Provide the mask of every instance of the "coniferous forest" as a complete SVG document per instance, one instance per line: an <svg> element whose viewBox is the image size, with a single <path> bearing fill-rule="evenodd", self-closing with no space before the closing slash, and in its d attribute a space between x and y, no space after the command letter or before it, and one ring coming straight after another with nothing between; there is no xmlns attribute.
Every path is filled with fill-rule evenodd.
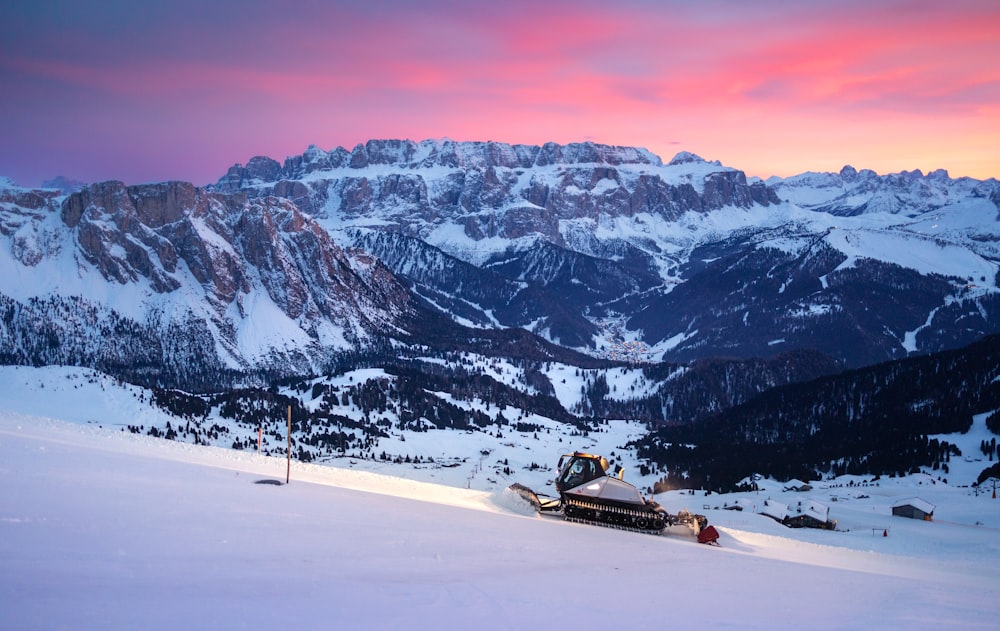
<svg viewBox="0 0 1000 631"><path fill-rule="evenodd" d="M1000 390L1000 336L991 336L960 350L896 361L764 391L746 402L690 424L666 426L637 442L639 453L664 471L664 485L730 490L752 472L781 479L811 480L830 475L903 475L922 465L938 472L946 480L949 459L963 455L953 446L934 435L968 431L974 415L993 412L986 422L993 432L997 432Z"/></svg>

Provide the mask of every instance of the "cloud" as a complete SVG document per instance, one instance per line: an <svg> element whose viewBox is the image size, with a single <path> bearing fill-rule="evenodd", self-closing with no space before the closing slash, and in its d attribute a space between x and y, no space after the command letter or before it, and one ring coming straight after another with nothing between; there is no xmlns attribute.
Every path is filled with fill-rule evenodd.
<svg viewBox="0 0 1000 631"><path fill-rule="evenodd" d="M799 148L803 169L812 168L811 152L839 153L847 150L836 137L820 137L808 129L860 125L874 133L867 143L899 143L899 137L879 133L879 121L903 121L930 146L948 142L977 147L984 133L998 141L996 102L1000 102L1000 10L991 3L958 0L945 6L926 2L874 3L851 0L806 3L711 1L698 3L627 0L623 2L446 2L276 1L141 3L106 1L86 4L56 0L14 6L0 28L0 80L6 87L7 118L0 121L0 134L50 146L49 157L70 143L95 146L98 133L104 139L138 134L150 142L195 146L208 142L221 171L256 141L259 153L289 154L312 144L348 144L391 134L418 138L440 136L520 142L570 141L592 136L616 144L655 145L651 138L685 138L685 148L708 155L703 146L740 156L767 137L810 137L823 145ZM24 160L0 159L0 171L29 168ZM854 151L866 152L864 138L855 138ZM995 160L980 173L1000 170ZM963 130L978 126L978 138Z"/></svg>

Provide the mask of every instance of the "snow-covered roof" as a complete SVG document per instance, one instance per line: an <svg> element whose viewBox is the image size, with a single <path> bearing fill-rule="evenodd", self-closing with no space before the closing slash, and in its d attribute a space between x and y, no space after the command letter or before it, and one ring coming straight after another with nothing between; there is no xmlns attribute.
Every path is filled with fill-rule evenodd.
<svg viewBox="0 0 1000 631"><path fill-rule="evenodd" d="M791 479L783 486L784 490L809 490L813 487L807 483L797 479Z"/></svg>
<svg viewBox="0 0 1000 631"><path fill-rule="evenodd" d="M800 503L800 509L801 513L809 516L821 522L826 522L829 518L829 507L821 503L814 500L805 500Z"/></svg>
<svg viewBox="0 0 1000 631"><path fill-rule="evenodd" d="M933 513L935 506L928 502L919 498L909 498L907 499L899 500L893 504L893 508L905 506L911 506L927 514Z"/></svg>
<svg viewBox="0 0 1000 631"><path fill-rule="evenodd" d="M738 497L734 500L725 502L723 508L733 510L737 508L740 510L751 510L756 511L758 503L753 499L742 497Z"/></svg>
<svg viewBox="0 0 1000 631"><path fill-rule="evenodd" d="M769 498L770 499L765 500L759 513L769 516L778 520L782 520L789 515L789 511L788 506L785 504Z"/></svg>

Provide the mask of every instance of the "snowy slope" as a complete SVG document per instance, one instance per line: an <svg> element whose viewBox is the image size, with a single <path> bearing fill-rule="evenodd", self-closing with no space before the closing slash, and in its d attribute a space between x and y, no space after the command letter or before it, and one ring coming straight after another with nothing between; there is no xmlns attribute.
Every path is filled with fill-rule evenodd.
<svg viewBox="0 0 1000 631"><path fill-rule="evenodd" d="M7 628L273 628L440 629L458 625L489 629L526 629L550 619L567 628L652 628L673 627L770 629L804 625L822 629L905 627L920 629L994 629L998 615L1000 500L969 496L965 489L942 490L930 498L937 508L933 523L890 517L881 509L899 491L878 487L886 495L865 506L859 500L835 505L834 514L857 527L847 532L789 530L762 516L711 509L706 512L722 533L721 547L700 546L687 537L639 535L522 514L501 494L444 487L339 468L293 464L290 486L255 484L261 480L285 480L285 460L141 437L114 430L5 411L0 412L0 533L0 626ZM721 504L724 495L698 500Z"/></svg>
<svg viewBox="0 0 1000 631"><path fill-rule="evenodd" d="M362 458L354 446L344 454L333 452L316 456L315 462L360 471L406 477L421 481L494 492L518 481L542 492L552 493L553 466L560 455L574 449L602 454L625 467L628 480L649 490L659 475L639 476L634 449L624 449L625 444L646 434L645 425L632 421L609 421L584 436L576 427L514 408L492 406L480 400L459 402L443 392L437 395L465 410L485 410L540 427L536 432L518 432L511 426L474 431L456 430L414 431L397 427L397 416L388 411L383 417L391 420L386 437L379 438L371 454L388 453L392 459ZM39 368L8 366L0 368L0 408L14 413L55 418L115 431L141 427L144 434L154 427L162 431L171 426L179 430L189 419L173 416L152 404L151 391L123 383L89 369L51 366ZM253 446L242 454L256 451L259 427L233 422L214 411L198 426L223 425L228 430L213 437L201 432L198 442L229 449L234 442L248 441ZM265 423L262 445L263 454L285 454L287 447L284 416ZM337 391L351 384L386 376L380 369L364 369L315 381ZM555 374L560 375L559 393L565 405L572 406L578 399L582 380L564 366L554 365ZM633 370L612 374L611 385L623 391L636 380ZM513 381L519 371L499 362L492 367L492 377ZM337 414L359 421L365 414L355 407L337 407ZM364 436L361 429L342 428L352 442ZM191 435L178 434L178 442L195 442ZM293 446L297 451L303 436L293 435ZM307 402L307 407L316 407L320 398Z"/></svg>

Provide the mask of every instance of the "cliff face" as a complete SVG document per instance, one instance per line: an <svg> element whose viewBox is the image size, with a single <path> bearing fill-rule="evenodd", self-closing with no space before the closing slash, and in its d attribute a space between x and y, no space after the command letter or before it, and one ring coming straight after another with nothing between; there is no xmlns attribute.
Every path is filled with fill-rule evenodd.
<svg viewBox="0 0 1000 631"><path fill-rule="evenodd" d="M129 364L121 345L134 349L142 345L125 339L137 335L147 339L149 360L176 374L206 366L216 370L298 372L312 370L334 351L352 350L391 331L399 334L414 312L410 294L380 262L363 253L349 253L333 242L329 233L287 199L271 196L249 198L245 193L208 192L183 181L131 186L112 181L90 185L56 203L56 196L22 194L0 213L8 229L13 259L50 280L52 286L19 288L16 293L35 295L41 300L10 310L12 347L0 349L7 356L60 353L56 349L72 349L72 358L58 358L52 361L74 363L87 357L116 356L116 363ZM116 333L91 337L86 344L67 337L80 335L83 313L91 313L87 327ZM51 343L41 350L34 341L41 326ZM67 285L89 287L92 295L74 295ZM70 269L72 279L46 272ZM66 309L66 297L79 301L76 309Z"/></svg>
<svg viewBox="0 0 1000 631"><path fill-rule="evenodd" d="M703 212L728 206L745 207L780 203L775 193L762 183L748 184L744 174L686 153L667 165L644 149L588 143L534 146L493 143L388 140L363 143L350 151L340 148L326 152L312 146L304 155L288 158L283 165L269 158L255 157L245 165L234 165L216 185L217 190L286 197L317 218L337 217L362 223L390 222L412 236L422 236L442 222L460 224L471 239L514 238L535 234L558 244L561 240L559 222L602 217L628 217L647 212L671 221L690 211Z"/></svg>
<svg viewBox="0 0 1000 631"><path fill-rule="evenodd" d="M182 287L188 272L220 315L232 306L243 316L246 297L261 290L290 320L303 321L338 316L356 325L352 338L372 326L380 310L398 311L406 308L406 292L401 287L388 285L382 280L370 285L364 277L386 275L368 262L352 262L324 229L286 198L269 196L250 199L243 193L226 194L203 191L184 181L126 187L122 182L105 182L88 187L67 197L61 208L61 220L74 234L81 255L107 280L123 284L147 280L155 293L170 293Z"/></svg>

